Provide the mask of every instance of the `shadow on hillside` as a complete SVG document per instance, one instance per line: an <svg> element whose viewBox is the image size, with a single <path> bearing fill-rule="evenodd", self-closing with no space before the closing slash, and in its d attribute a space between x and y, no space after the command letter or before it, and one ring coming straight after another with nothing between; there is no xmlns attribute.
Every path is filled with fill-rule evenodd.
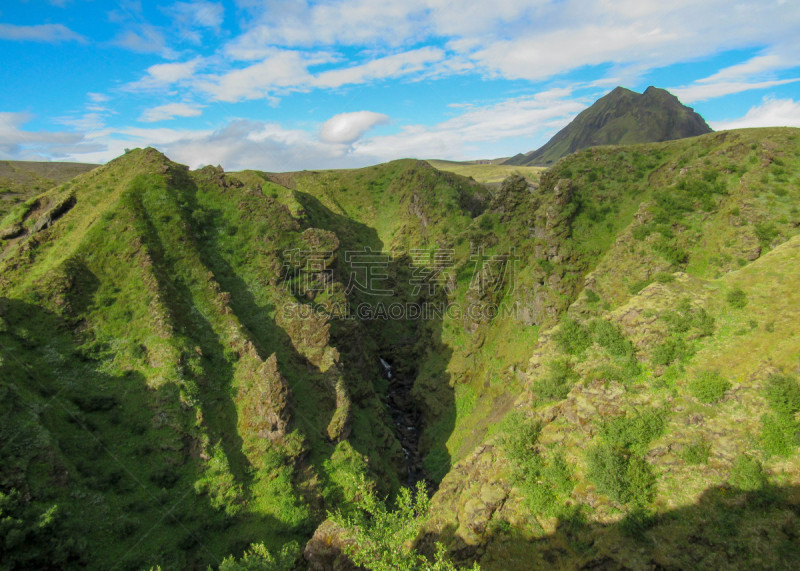
<svg viewBox="0 0 800 571"><path fill-rule="evenodd" d="M480 546L466 546L451 527L436 535L430 534L420 539L419 546L426 552L432 552L434 541L442 541L449 547L454 559L465 564L478 558L484 570L502 570L551 568L590 569L800 569L800 486L767 486L759 491L747 492L727 487L714 487L705 491L696 504L671 510L652 516L634 512L615 524L588 523L581 515L559 520L554 533L537 538L523 537L509 522L491 520L485 531L486 542Z"/></svg>
<svg viewBox="0 0 800 571"><path fill-rule="evenodd" d="M172 269L174 261L170 259L150 214L141 202L141 196L137 196L140 215L139 220L144 226L142 238L153 263L153 268L163 302L169 312L173 329L179 334L192 340L200 349L202 373L185 372L195 377L202 405L210 414L204 414L203 419L213 443L217 441L221 444L233 474L244 490L249 490L252 477L248 470L249 462L242 450L243 442L237 428L238 416L234 401L230 397L230 389L233 384L234 369L226 356L226 350L212 326L195 304L190 288Z"/></svg>
<svg viewBox="0 0 800 571"><path fill-rule="evenodd" d="M71 325L61 316L16 299L0 298L0 473L4 525L0 530L0 568L71 568L82 567L140 569L160 565L164 568L203 568L217 564L229 553L242 551L250 542L263 541L266 532L277 546L297 532L271 517L253 515L237 516L211 506L208 495L195 492L195 482L203 475L203 463L197 455L194 412L182 406L177 383L167 383L155 390L148 387L144 376L134 371L109 373L108 362L95 361L75 342Z"/></svg>
<svg viewBox="0 0 800 571"><path fill-rule="evenodd" d="M419 440L423 414L411 393L421 359L441 337L441 319L428 321L388 318L360 319L329 317L331 344L339 350L339 368L324 372L294 347L292 337L305 336L302 325L295 318L289 325L299 329L291 335L270 316L275 308L260 305L245 280L219 253L221 245L215 232L196 232L204 264L211 270L220 286L230 294L230 307L248 330L251 339L262 359L276 352L281 370L292 387L291 416L301 429L323 435L340 402L340 395L332 390L338 373L342 375L352 405L349 416L349 426L339 438L347 438L355 449L369 459L380 480L409 483L423 477ZM355 271L347 262L348 252L382 252L383 247L376 230L332 211L310 194L294 190L293 195L304 210L304 227L334 231L340 243L337 252L336 279L347 286ZM347 298L350 306L416 302L422 299L412 295L410 259L393 260L387 256L386 265L388 276L378 287L396 290L395 294L387 298L356 291ZM179 181L190 211L204 210L212 222L208 227L215 227L223 223L223 214L214 208L200 207L197 202L197 184L187 175ZM443 371L450 357L442 354L437 361L442 363L441 379L443 388L438 396L438 408L443 411L454 408L452 392ZM380 380L384 371L380 359L392 365L394 373L387 383ZM313 297L295 295L296 302L318 309ZM318 447L312 458L315 464L329 457L331 449L320 457ZM385 399L383 406L375 397L376 392ZM454 413L442 415L446 418L454 418ZM408 469L409 477L399 476ZM442 460L449 466L449 457ZM312 323L309 327L322 327Z"/></svg>

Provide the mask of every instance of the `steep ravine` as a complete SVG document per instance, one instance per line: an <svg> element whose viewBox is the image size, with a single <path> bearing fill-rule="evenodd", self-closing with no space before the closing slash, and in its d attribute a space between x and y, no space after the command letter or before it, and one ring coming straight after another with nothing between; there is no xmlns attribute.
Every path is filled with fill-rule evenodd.
<svg viewBox="0 0 800 571"><path fill-rule="evenodd" d="M405 484L413 487L419 480L425 480L430 487L431 482L425 473L422 462L422 457L419 447L422 415L411 393L413 387L414 379L405 374L395 372L393 366L386 360L381 357L380 361L383 376L389 383L386 400L386 405L392 419L397 437L401 444L405 458L407 474Z"/></svg>

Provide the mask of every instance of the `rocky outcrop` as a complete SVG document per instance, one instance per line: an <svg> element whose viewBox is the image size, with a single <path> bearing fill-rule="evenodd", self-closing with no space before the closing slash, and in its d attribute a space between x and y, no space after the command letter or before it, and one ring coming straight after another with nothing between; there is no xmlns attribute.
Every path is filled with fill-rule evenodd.
<svg viewBox="0 0 800 571"><path fill-rule="evenodd" d="M308 564L308 570L313 571L353 571L361 569L351 561L345 553L345 546L349 542L342 537L343 530L331 521L326 519L316 530L314 534L305 546L303 555Z"/></svg>

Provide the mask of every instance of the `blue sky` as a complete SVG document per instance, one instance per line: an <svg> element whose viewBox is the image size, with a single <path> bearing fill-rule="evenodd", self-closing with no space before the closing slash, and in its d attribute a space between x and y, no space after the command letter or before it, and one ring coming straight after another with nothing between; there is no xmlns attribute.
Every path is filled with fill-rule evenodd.
<svg viewBox="0 0 800 571"><path fill-rule="evenodd" d="M402 157L469 159L507 156L537 148L588 105L618 84L640 92L650 85L666 88L699 111L714 129L784 125L800 127L800 2L794 0L726 1L578 0L349 0L318 2L299 0L178 1L158 4L124 0L4 0L0 7L0 159L106 162L129 148L152 145L190 167L219 163L229 170L252 168L271 171L362 166Z"/></svg>

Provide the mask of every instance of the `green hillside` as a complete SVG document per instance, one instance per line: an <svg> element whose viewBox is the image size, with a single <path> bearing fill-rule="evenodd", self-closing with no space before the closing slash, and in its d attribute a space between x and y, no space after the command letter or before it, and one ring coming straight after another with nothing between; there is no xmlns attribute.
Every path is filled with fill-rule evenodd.
<svg viewBox="0 0 800 571"><path fill-rule="evenodd" d="M800 340L796 332L800 317L800 129L778 128L721 132L670 142L584 149L561 160L534 180L516 174L491 187L412 159L354 170L226 173L210 166L192 172L152 149L136 150L21 204L0 220L0 445L0 563L7 568L241 568L345 569L348 556L373 568L432 568L437 541L456 564L486 569L577 568L797 567L800 494ZM430 505L397 492L420 481L433 493Z"/></svg>
<svg viewBox="0 0 800 571"><path fill-rule="evenodd" d="M710 129L701 116L682 104L675 96L664 90L650 86L642 94L620 87L616 88L579 114L574 120L540 148L525 154L519 154L505 161L504 165L550 166L566 155L589 147L601 145L623 145L667 141L711 133Z"/></svg>

